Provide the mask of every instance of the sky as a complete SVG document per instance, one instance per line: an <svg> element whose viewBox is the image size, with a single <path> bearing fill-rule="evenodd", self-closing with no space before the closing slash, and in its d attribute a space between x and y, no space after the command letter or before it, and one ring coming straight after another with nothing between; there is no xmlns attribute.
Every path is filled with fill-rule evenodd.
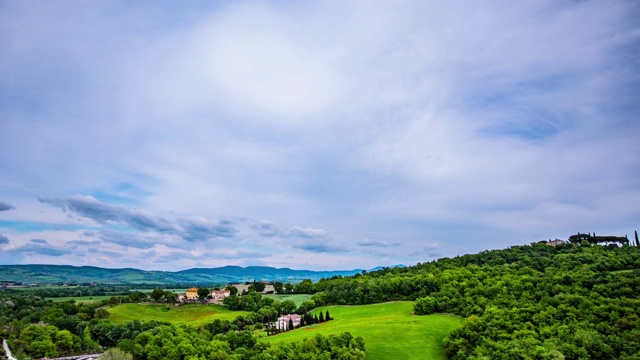
<svg viewBox="0 0 640 360"><path fill-rule="evenodd" d="M634 1L303 1L36 1L0 0L0 264L62 264L174 271L196 267L259 265L313 270L360 269L421 262L569 236L581 232L631 237L640 227L640 2Z"/></svg>

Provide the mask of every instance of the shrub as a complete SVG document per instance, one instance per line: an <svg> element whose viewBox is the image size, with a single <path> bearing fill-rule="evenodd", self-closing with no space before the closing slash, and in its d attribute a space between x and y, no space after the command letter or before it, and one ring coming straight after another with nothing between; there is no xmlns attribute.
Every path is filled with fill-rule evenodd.
<svg viewBox="0 0 640 360"><path fill-rule="evenodd" d="M432 314L435 310L437 303L436 299L432 297L428 296L422 298L418 298L414 306L414 313L418 315L427 315Z"/></svg>

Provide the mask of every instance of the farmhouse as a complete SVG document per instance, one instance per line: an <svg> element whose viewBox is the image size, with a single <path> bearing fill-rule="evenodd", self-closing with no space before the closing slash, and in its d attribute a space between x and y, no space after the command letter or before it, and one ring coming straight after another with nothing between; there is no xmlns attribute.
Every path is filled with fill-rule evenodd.
<svg viewBox="0 0 640 360"><path fill-rule="evenodd" d="M279 317L276 322L275 325L276 329L282 330L287 331L285 330L290 330L289 325L290 319L293 324L293 328L301 326L300 325L301 319L301 315L295 314L287 314L289 315L284 315Z"/></svg>
<svg viewBox="0 0 640 360"><path fill-rule="evenodd" d="M230 291L228 290L212 290L211 292L211 296L213 300L222 300L230 296Z"/></svg>
<svg viewBox="0 0 640 360"><path fill-rule="evenodd" d="M199 290L195 287L194 287L192 288L191 288L186 291L186 300L189 301L196 301L198 300L198 296L197 291Z"/></svg>

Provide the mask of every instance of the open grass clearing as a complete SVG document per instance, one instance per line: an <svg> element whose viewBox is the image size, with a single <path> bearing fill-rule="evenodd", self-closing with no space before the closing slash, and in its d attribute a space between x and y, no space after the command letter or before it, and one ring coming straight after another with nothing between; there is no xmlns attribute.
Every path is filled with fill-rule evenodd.
<svg viewBox="0 0 640 360"><path fill-rule="evenodd" d="M202 325L217 319L233 321L237 316L248 314L244 311L232 311L223 306L211 304L206 305L198 304L185 304L178 306L173 306L165 304L123 304L107 308L110 314L109 320L115 323L121 323L136 320L147 322L152 320L168 322L178 325L185 324L196 326Z"/></svg>
<svg viewBox="0 0 640 360"><path fill-rule="evenodd" d="M314 314L328 310L334 320L275 335L261 340L273 343L284 341L300 340L318 334L326 335L347 332L354 336L362 336L365 341L368 360L399 359L412 360L431 359L435 360L444 359L443 339L452 331L462 325L462 318L448 314L436 314L425 316L418 316L412 315L414 302L391 302L379 304L356 306L336 306L322 307L315 310Z"/></svg>
<svg viewBox="0 0 640 360"><path fill-rule="evenodd" d="M298 307L305 301L310 300L310 299L312 295L306 294L266 294L268 295L264 295L264 297L271 298L282 303L283 301L288 300L293 301L296 305Z"/></svg>
<svg viewBox="0 0 640 360"><path fill-rule="evenodd" d="M615 270L617 271L612 271L609 273L616 274L630 274L634 272L636 270Z"/></svg>

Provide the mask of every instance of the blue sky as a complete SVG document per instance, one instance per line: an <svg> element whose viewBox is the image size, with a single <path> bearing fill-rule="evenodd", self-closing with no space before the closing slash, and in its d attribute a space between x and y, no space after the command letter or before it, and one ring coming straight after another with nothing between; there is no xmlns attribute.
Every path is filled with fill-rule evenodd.
<svg viewBox="0 0 640 360"><path fill-rule="evenodd" d="M420 262L586 232L631 236L640 226L640 80L640 5L635 1L537 1L348 2L190 2L179 5L166 1L2 1L0 9L0 264L47 263L167 270L230 265L263 265L301 269L348 269Z"/></svg>

